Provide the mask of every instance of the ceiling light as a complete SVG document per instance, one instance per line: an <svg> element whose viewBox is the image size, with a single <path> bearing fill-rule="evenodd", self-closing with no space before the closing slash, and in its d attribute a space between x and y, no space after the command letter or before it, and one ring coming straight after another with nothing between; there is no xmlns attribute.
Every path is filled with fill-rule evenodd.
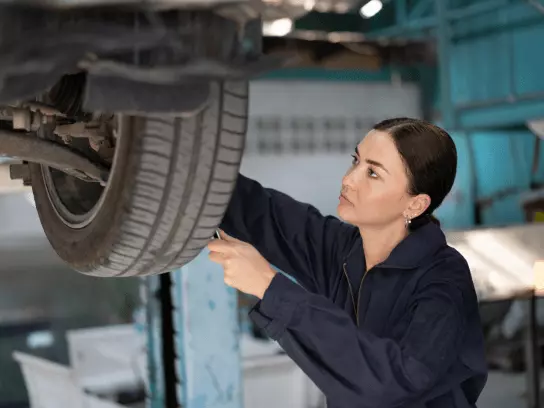
<svg viewBox="0 0 544 408"><path fill-rule="evenodd" d="M288 34L292 31L293 25L293 21L288 18L284 18L268 22L263 22L263 35L268 36L282 37Z"/></svg>
<svg viewBox="0 0 544 408"><path fill-rule="evenodd" d="M361 7L360 11L360 15L364 18L370 18L374 16L379 12L380 12L383 6L382 2L379 0L371 0Z"/></svg>
<svg viewBox="0 0 544 408"><path fill-rule="evenodd" d="M305 0L303 4L304 9L307 11L311 11L314 9L316 2L315 0Z"/></svg>

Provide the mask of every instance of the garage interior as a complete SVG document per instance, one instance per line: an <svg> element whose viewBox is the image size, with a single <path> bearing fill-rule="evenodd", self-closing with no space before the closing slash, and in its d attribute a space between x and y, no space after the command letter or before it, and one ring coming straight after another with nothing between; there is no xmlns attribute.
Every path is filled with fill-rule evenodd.
<svg viewBox="0 0 544 408"><path fill-rule="evenodd" d="M443 126L454 137L459 156L457 179L453 190L437 213L450 243L469 261L479 298L491 374L478 406L482 408L543 407L544 303L538 298L544 291L544 269L539 274L538 261L544 259L544 55L540 50L544 35L544 3L534 0L372 0L368 1L300 0L306 12L295 20L277 19L263 23L263 48L286 57L286 66L251 80L249 125L241 173L317 207L323 214L334 214L340 180L348 166L353 147L374 123L391 116L421 117ZM252 407L325 408L325 400L318 389L273 342L252 327L246 313L255 301L224 286L221 268L209 262L205 251L182 269L154 277L113 279L90 278L72 271L54 254L41 228L30 189L9 178L9 158L0 165L1 270L0 309L0 408L53 407L245 408Z"/></svg>

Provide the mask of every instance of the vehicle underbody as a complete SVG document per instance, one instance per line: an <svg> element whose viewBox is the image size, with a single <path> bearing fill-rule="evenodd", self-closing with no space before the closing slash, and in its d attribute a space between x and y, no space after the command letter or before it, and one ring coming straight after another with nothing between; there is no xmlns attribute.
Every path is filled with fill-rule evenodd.
<svg viewBox="0 0 544 408"><path fill-rule="evenodd" d="M76 270L94 276L130 276L163 273L186 264L202 250L220 223L236 181L245 140L248 106L248 79L283 65L290 55L263 52L262 18L294 17L302 13L296 3L283 2L282 7L272 7L262 1L188 0L141 1L127 0L0 0L0 154L21 160L11 168L12 176L32 186L37 209L46 235L59 256Z"/></svg>

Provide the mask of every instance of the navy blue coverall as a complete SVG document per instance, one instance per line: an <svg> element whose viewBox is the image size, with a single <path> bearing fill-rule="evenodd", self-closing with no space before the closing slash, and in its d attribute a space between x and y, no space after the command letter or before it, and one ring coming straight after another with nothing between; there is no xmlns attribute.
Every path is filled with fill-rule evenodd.
<svg viewBox="0 0 544 408"><path fill-rule="evenodd" d="M250 312L251 319L280 345L326 396L329 408L472 408L486 382L487 372L477 299L468 265L462 256L446 244L445 236L438 225L429 222L414 231L394 249L386 260L367 271L361 239L358 229L330 216L323 216L312 206L301 203L278 191L264 188L258 183L241 175L221 226L227 233L254 246L269 262L297 280L299 285L280 273L275 276L264 297Z"/></svg>

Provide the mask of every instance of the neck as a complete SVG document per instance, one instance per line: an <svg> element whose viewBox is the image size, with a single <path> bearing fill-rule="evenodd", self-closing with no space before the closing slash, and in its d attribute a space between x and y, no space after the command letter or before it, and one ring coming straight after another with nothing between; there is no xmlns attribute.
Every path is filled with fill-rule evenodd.
<svg viewBox="0 0 544 408"><path fill-rule="evenodd" d="M386 260L395 247L409 234L404 224L394 223L386 227L361 227L359 228L362 239L367 271L374 267L376 265Z"/></svg>

